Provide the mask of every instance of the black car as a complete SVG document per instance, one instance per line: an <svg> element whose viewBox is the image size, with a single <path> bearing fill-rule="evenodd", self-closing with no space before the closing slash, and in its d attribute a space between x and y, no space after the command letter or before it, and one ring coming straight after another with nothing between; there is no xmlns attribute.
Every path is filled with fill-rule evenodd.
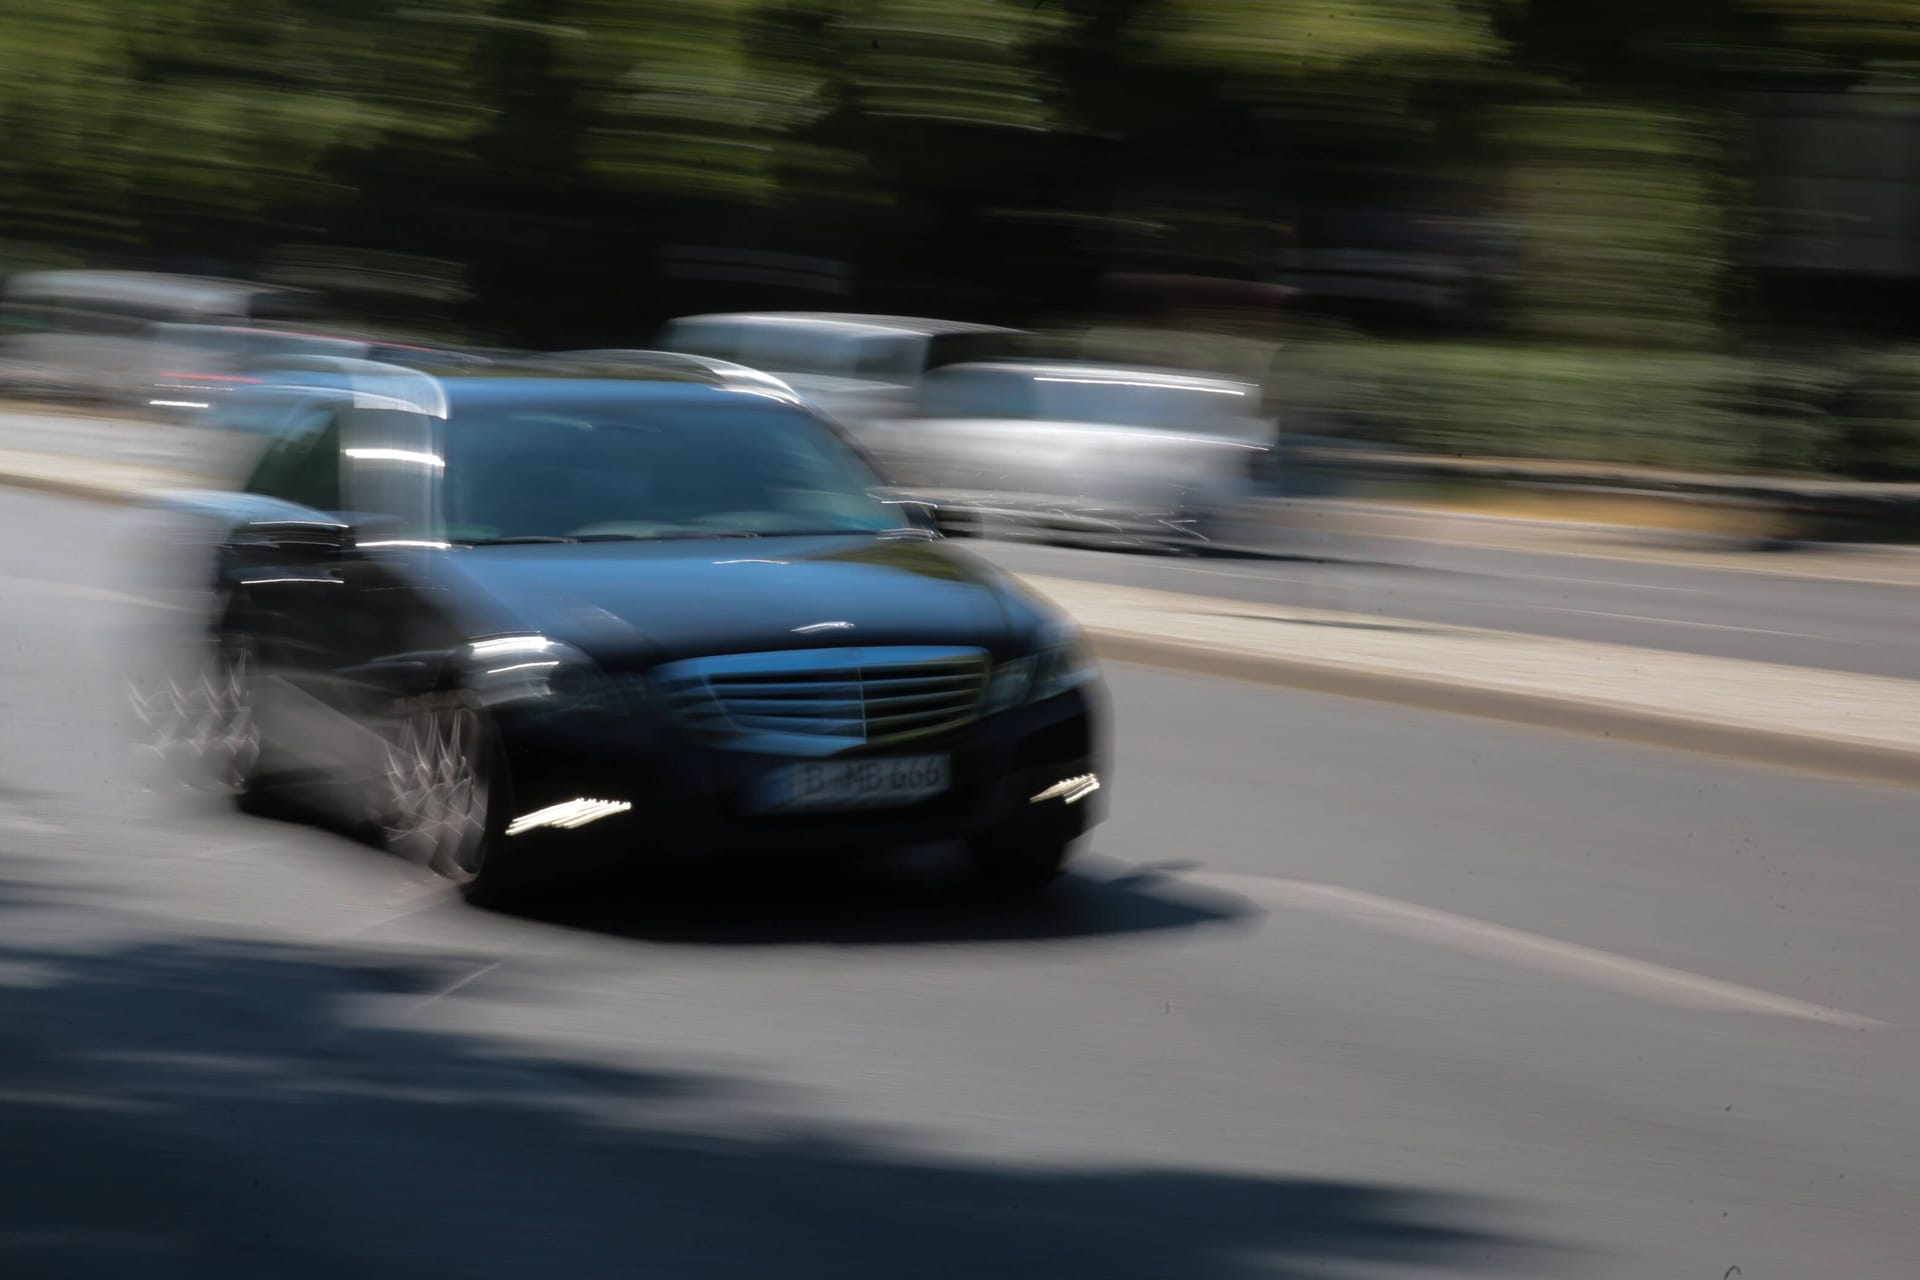
<svg viewBox="0 0 1920 1280"><path fill-rule="evenodd" d="M242 492L190 495L177 504L215 521L211 657L196 718L242 798L287 781L321 778L391 845L483 897L501 897L548 872L729 851L819 856L960 839L986 878L1009 888L1044 884L1099 815L1102 683L1070 621L987 564L946 544L916 507L891 501L854 445L770 378L713 364L705 377L509 376L445 378L342 361L340 374L242 394L229 408L272 439Z"/></svg>

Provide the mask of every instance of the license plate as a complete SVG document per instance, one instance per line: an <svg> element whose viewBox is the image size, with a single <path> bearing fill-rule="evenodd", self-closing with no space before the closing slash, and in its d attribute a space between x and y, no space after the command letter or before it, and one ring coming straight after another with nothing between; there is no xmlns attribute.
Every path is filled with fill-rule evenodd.
<svg viewBox="0 0 1920 1280"><path fill-rule="evenodd" d="M799 763L782 767L767 778L760 795L759 809L768 812L794 812L893 808L907 806L947 792L951 784L950 758L945 755L894 758L838 760Z"/></svg>

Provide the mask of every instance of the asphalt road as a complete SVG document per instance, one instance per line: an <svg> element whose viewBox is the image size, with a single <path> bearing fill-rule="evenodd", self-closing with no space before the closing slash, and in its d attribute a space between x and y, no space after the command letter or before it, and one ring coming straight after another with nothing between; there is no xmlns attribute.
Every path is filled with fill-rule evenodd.
<svg viewBox="0 0 1920 1280"><path fill-rule="evenodd" d="M1920 589L1820 577L1816 567L1805 576L1776 575L1468 546L1401 538L1372 538L1333 545L1341 560L1200 560L1118 554L1020 543L975 541L972 547L1016 570L1173 591L1789 664L1920 679ZM243 439L191 428L61 414L0 412L0 449L38 450L154 466L194 467L214 458L221 474L237 473L256 447Z"/></svg>
<svg viewBox="0 0 1920 1280"><path fill-rule="evenodd" d="M598 893L534 919L476 912L412 870L336 834L239 815L169 788L126 747L118 684L129 653L173 616L141 603L98 508L0 493L0 581L8 606L0 679L0 1273L10 1277L689 1277L1041 1277L1064 1280L1461 1276L1907 1280L1920 1272L1920 937L1919 796L1599 741L1129 669L1111 673L1120 722L1113 814L1075 875L1045 902L1017 909L970 906L944 889L938 862L824 878L766 868Z"/></svg>

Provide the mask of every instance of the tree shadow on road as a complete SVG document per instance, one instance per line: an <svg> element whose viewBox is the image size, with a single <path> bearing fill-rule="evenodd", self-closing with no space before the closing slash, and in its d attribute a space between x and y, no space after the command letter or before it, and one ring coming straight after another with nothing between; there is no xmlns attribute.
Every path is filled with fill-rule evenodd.
<svg viewBox="0 0 1920 1280"><path fill-rule="evenodd" d="M1537 1274L1554 1251L1487 1225L1500 1206L1412 1188L1168 1168L1063 1168L938 1155L897 1134L880 1137L798 1116L800 1104L777 1088L699 1070L601 1055L532 1057L500 1040L430 1028L420 993L443 991L450 971L437 962L188 937L80 955L12 954L13 971L33 976L0 986L0 1274L78 1280L136 1274L155 1280L374 1278L672 1277L678 1280L1044 1277L1048 1280L1222 1280L1293 1277L1358 1264L1464 1265Z"/></svg>

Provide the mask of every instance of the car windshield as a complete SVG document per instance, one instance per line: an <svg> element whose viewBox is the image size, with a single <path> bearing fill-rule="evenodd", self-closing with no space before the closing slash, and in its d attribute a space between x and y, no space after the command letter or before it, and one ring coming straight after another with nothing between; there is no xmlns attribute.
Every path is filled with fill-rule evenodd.
<svg viewBox="0 0 1920 1280"><path fill-rule="evenodd" d="M522 410L457 413L446 434L445 513L448 536L455 541L637 539L873 532L897 528L905 522L898 509L874 496L879 481L851 449L803 412L764 401L752 404L582 407L561 412Z"/></svg>

